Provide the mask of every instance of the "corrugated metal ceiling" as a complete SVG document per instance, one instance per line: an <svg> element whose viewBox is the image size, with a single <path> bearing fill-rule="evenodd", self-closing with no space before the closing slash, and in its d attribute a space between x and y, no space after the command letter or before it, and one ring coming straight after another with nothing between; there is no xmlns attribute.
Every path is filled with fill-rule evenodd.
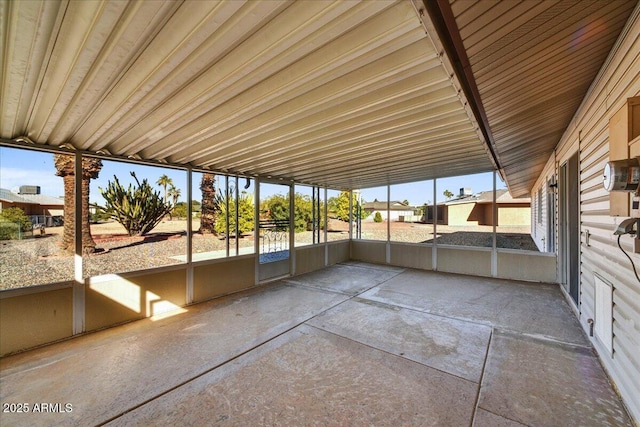
<svg viewBox="0 0 640 427"><path fill-rule="evenodd" d="M5 139L25 135L37 143L56 146L67 142L79 149L210 168L228 172L281 178L338 188L358 188L492 170L494 166L476 124L437 45L437 38L428 21L422 24L418 9L411 1L342 2L338 1L139 1L20 1L0 3L3 47L2 60L0 134Z"/></svg>
<svg viewBox="0 0 640 427"><path fill-rule="evenodd" d="M468 84L463 75L460 86L429 17L420 15L422 0L356 2L328 1L51 1L0 2L2 45L0 89L0 136L9 139L25 135L39 144L57 146L66 142L82 150L171 162L232 173L278 178L337 188L359 188L488 171L495 165L461 88ZM505 1L437 0L451 9L481 100L494 150L513 196L526 196L560 138L618 36L636 1L552 0Z"/></svg>
<svg viewBox="0 0 640 427"><path fill-rule="evenodd" d="M636 0L559 0L494 1L478 0L451 0L450 4L481 98L494 140L496 150L510 190L514 196L527 196L560 139L614 44L637 2Z"/></svg>

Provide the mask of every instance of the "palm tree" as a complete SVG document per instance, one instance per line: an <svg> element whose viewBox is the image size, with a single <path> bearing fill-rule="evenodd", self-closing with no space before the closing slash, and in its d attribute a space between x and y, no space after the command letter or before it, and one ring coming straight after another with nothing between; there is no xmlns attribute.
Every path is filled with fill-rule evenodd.
<svg viewBox="0 0 640 427"><path fill-rule="evenodd" d="M64 222L63 237L61 245L62 249L66 251L73 251L75 246L75 156L67 154L54 154L54 164L57 170L56 175L63 178L64 186ZM81 202L82 216L81 233L82 231L82 254L95 252L95 243L91 235L89 220L89 198L90 180L97 178L102 167L102 163L100 159L88 157L82 157L82 198Z"/></svg>
<svg viewBox="0 0 640 427"><path fill-rule="evenodd" d="M164 201L166 205L168 198L168 194L167 187L173 186L173 182L172 179L165 174L163 174L158 180L156 183L164 189Z"/></svg>
<svg viewBox="0 0 640 427"><path fill-rule="evenodd" d="M200 188L202 193L201 216L200 227L199 232L204 234L207 233L211 233L216 234L214 226L215 227L218 206L216 198L215 179L215 175L210 173L203 173L200 185Z"/></svg>
<svg viewBox="0 0 640 427"><path fill-rule="evenodd" d="M168 196L172 198L172 201L174 208L177 204L178 200L181 195L181 190L176 187L172 184L171 184L167 192Z"/></svg>

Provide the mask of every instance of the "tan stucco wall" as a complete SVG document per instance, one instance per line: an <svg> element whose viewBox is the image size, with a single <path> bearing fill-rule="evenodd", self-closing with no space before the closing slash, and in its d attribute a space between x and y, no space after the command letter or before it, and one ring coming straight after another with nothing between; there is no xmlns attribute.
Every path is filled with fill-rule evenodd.
<svg viewBox="0 0 640 427"><path fill-rule="evenodd" d="M484 203L480 204L472 203L450 205L447 207L448 213L448 225L457 226L488 225L493 225L493 209L491 203ZM497 226L529 226L531 223L531 212L529 204L498 204L498 222Z"/></svg>
<svg viewBox="0 0 640 427"><path fill-rule="evenodd" d="M482 249L475 248L471 249L467 248L444 247L437 246L437 271L474 275L483 276L491 276L491 251Z"/></svg>
<svg viewBox="0 0 640 427"><path fill-rule="evenodd" d="M234 258L218 262L194 266L193 283L194 281L194 302L198 302L208 300L223 295L239 291L250 287L255 284L255 256L250 256L246 257Z"/></svg>
<svg viewBox="0 0 640 427"><path fill-rule="evenodd" d="M119 275L112 275L105 278L92 278L86 287L85 302L85 317L86 330L90 331L141 318L148 317L181 307L186 305L186 268L180 268L173 270L166 270L143 274Z"/></svg>
<svg viewBox="0 0 640 427"><path fill-rule="evenodd" d="M73 311L73 292L71 288L66 288L12 297L5 297L0 300L0 355L3 355L43 344L70 337L72 333Z"/></svg>
<svg viewBox="0 0 640 427"><path fill-rule="evenodd" d="M508 279L532 281L550 283L556 283L556 258L555 254L532 252L521 253L511 252L504 250L498 250L498 277Z"/></svg>
<svg viewBox="0 0 640 427"><path fill-rule="evenodd" d="M295 259L296 263L295 272L296 275L306 273L317 270L325 266L325 249L324 245L312 245L298 248L295 251Z"/></svg>
<svg viewBox="0 0 640 427"><path fill-rule="evenodd" d="M463 203L465 204L449 205L447 208L448 215L447 216L448 225L456 226L457 225L478 225L478 221L468 221L469 218L473 209L477 205L474 203Z"/></svg>
<svg viewBox="0 0 640 427"><path fill-rule="evenodd" d="M362 261L380 264L386 264L386 242L372 241L366 241L362 240L358 241L351 241L351 259L359 261Z"/></svg>
<svg viewBox="0 0 640 427"><path fill-rule="evenodd" d="M391 243L391 264L397 266L412 268L429 270L432 269L432 249L430 246L405 244L399 243Z"/></svg>
<svg viewBox="0 0 640 427"><path fill-rule="evenodd" d="M531 226L531 210L529 206L525 205L499 205L498 212L498 226Z"/></svg>
<svg viewBox="0 0 640 427"><path fill-rule="evenodd" d="M350 240L347 240L328 244L329 255L328 258L328 264L332 265L337 263L349 261L350 257Z"/></svg>

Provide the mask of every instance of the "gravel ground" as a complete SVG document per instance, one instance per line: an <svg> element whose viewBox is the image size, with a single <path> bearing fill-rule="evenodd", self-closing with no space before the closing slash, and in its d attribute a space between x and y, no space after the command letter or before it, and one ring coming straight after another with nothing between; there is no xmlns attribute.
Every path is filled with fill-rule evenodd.
<svg viewBox="0 0 640 427"><path fill-rule="evenodd" d="M182 263L186 252L186 244L185 221L165 221L152 234L144 238L132 238L122 234L122 228L117 224L101 224L91 228L99 251L84 258L85 277L108 273L124 272ZM61 239L62 228L48 228L46 235L18 241L0 241L0 290L69 280L73 280L73 257L60 251L58 245ZM437 243L445 244L492 247L491 227L454 227L438 226ZM391 234L394 241L431 243L433 226L424 224L393 223ZM193 234L193 255L201 254L208 258L224 256L226 241L217 236ZM538 251L531 237L520 229L502 229L498 234L498 247ZM386 240L387 223L364 222L362 239ZM348 224L337 221L331 221L327 235L329 241L348 239ZM312 232L296 233L296 244L312 243ZM254 248L254 237L249 235L240 239L240 248ZM232 253L235 248L235 239L230 239ZM208 252L222 251L215 255ZM192 229L197 230L198 223Z"/></svg>

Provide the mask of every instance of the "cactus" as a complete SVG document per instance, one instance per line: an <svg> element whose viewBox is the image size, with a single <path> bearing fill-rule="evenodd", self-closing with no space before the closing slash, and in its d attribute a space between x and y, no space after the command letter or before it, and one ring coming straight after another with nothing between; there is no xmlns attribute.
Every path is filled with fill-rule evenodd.
<svg viewBox="0 0 640 427"><path fill-rule="evenodd" d="M130 183L127 190L119 183L118 178L114 175L114 182L109 181L106 190L99 188L100 192L106 201L106 205L103 209L111 214L111 217L121 224L127 231L130 236L142 236L150 232L162 219L166 215L170 213L172 206L170 203L165 203L159 192L154 192L153 189L145 178L140 184L134 172L130 173L135 180L138 186L134 189Z"/></svg>

